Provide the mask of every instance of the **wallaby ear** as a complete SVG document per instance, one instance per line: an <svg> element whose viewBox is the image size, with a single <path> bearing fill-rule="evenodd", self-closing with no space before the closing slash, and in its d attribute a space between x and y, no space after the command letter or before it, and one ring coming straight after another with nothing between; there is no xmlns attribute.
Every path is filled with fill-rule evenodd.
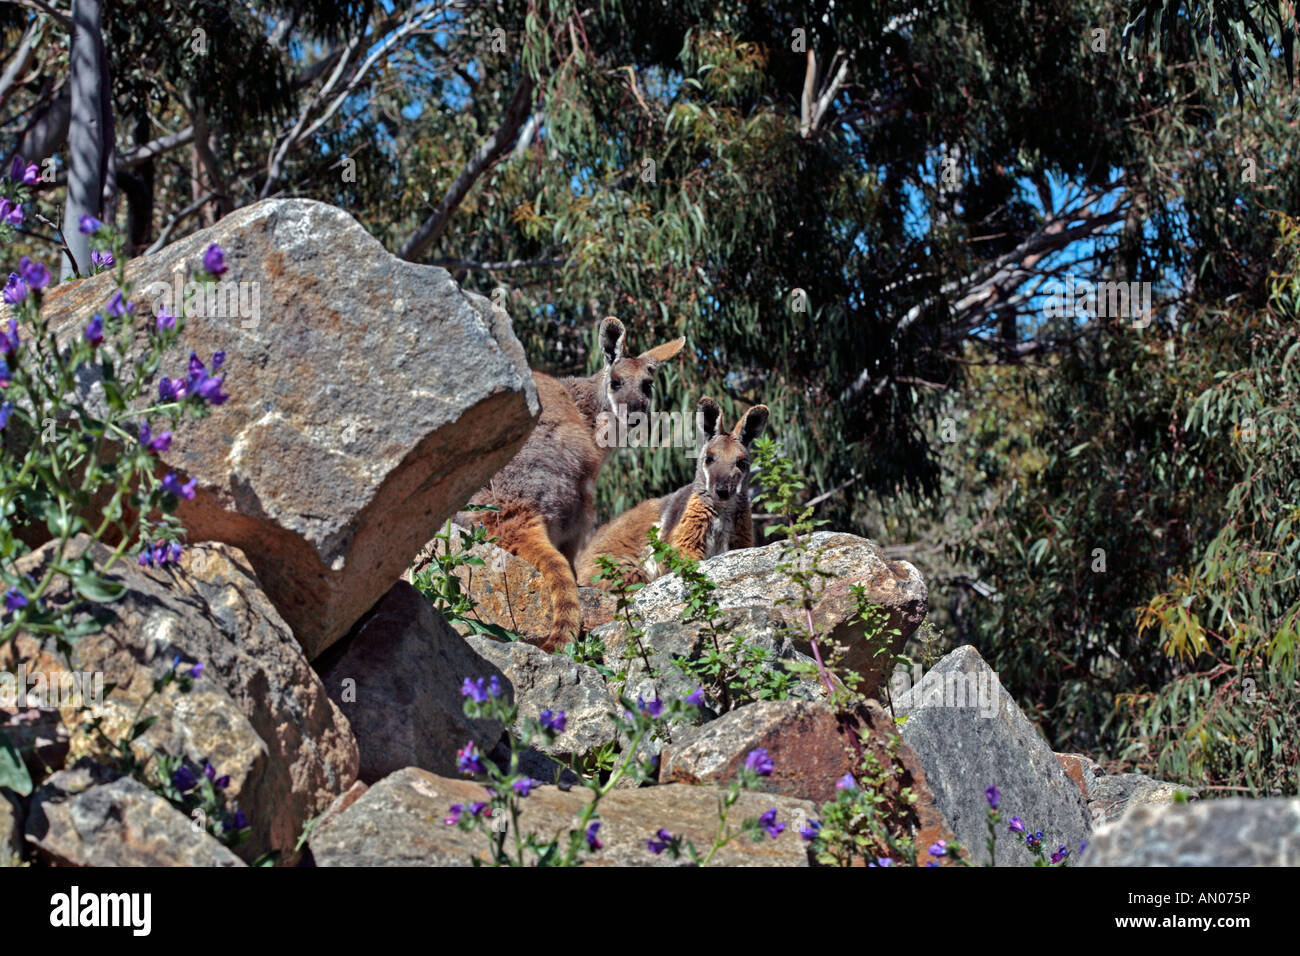
<svg viewBox="0 0 1300 956"><path fill-rule="evenodd" d="M642 354L640 358L657 365L674 357L681 351L685 344L685 337L680 337L669 342L653 347Z"/></svg>
<svg viewBox="0 0 1300 956"><path fill-rule="evenodd" d="M718 434L718 423L720 419L721 411L718 405L709 397L705 397L700 400L697 409L697 432L701 447Z"/></svg>
<svg viewBox="0 0 1300 956"><path fill-rule="evenodd" d="M605 366L611 366L622 358L626 331L622 322L614 317L607 317L602 322L599 329L599 337Z"/></svg>
<svg viewBox="0 0 1300 956"><path fill-rule="evenodd" d="M769 408L764 405L757 405L750 408L740 420L733 431L733 436L747 448L763 434L769 415Z"/></svg>

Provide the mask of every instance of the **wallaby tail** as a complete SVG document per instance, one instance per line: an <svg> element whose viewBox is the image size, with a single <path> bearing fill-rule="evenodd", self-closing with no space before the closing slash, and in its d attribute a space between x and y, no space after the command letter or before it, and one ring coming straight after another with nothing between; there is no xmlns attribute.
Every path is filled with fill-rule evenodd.
<svg viewBox="0 0 1300 956"><path fill-rule="evenodd" d="M510 551L537 568L547 585L552 601L552 625L550 634L540 646L547 651L556 651L576 638L582 625L577 582L569 562L550 540L542 518L535 518L515 528L508 540L503 537L503 543Z"/></svg>

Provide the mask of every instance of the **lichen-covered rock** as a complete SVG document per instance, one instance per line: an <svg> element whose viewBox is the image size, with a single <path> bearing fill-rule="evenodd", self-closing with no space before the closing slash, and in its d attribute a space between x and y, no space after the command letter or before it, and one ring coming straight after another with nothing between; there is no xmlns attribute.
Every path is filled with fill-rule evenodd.
<svg viewBox="0 0 1300 956"><path fill-rule="evenodd" d="M806 539L810 550L818 552L818 567L829 576L818 590L812 613L813 628L849 649L842 665L866 678L860 690L869 697L875 694L885 679L883 657L876 654L885 644L896 654L924 619L928 609L928 592L920 573L909 562L888 560L877 544L852 534L819 532ZM799 600L803 593L782 565L793 561L785 542L732 551L702 562L701 569L718 587L715 595L720 607L762 606L772 608L801 630L807 625ZM646 623L673 621L682 617L685 595L684 585L676 575L669 575L651 583L636 594L635 610ZM861 584L869 601L889 612L884 630L896 629L899 634L867 639L863 625L854 622L858 607L852 588ZM807 640L795 644L804 654L810 650Z"/></svg>
<svg viewBox="0 0 1300 956"><path fill-rule="evenodd" d="M987 863L986 786L996 786L1001 794L1000 810L1007 816L1019 816L1029 831L1044 830L1044 841L1052 850L1064 843L1072 852L1091 833L1090 817L1081 792L1068 777L1049 746L1018 708L993 671L969 644L948 654L912 688L894 700L895 711L906 719L901 728L903 738L917 753L938 806L956 835L978 863ZM1033 856L1011 836L1003 832L996 845L997 865L1032 865Z"/></svg>
<svg viewBox="0 0 1300 956"><path fill-rule="evenodd" d="M183 289L213 242L225 249L227 270L213 291L199 293L180 345L162 359L160 375L183 376L190 348L205 360L224 349L229 400L210 416L177 424L171 449L160 453L161 464L197 479L197 495L178 509L191 541L223 541L244 549L267 593L311 659L337 640L384 594L435 530L513 456L528 435L538 411L535 386L506 314L481 297L465 294L444 269L407 262L390 254L345 211L300 199L271 199L252 204L126 267L142 323L161 305L184 310ZM89 314L102 309L114 289L111 274L49 289L42 314L63 335L80 335ZM86 380L91 401L98 386Z"/></svg>
<svg viewBox="0 0 1300 956"><path fill-rule="evenodd" d="M1173 782L1158 780L1138 773L1108 774L1102 766L1083 754L1057 754L1058 761L1083 795L1095 826L1120 819L1130 807L1147 804L1158 805L1173 804L1177 799L1195 800L1200 798L1191 788Z"/></svg>
<svg viewBox="0 0 1300 956"><path fill-rule="evenodd" d="M501 676L499 670L454 631L425 597L404 581L397 582L356 630L316 662L328 694L349 721L360 751L359 777L369 784L409 765L444 774L456 774L456 751L472 740L481 751L491 751L504 729L499 721L466 717L461 689L464 678Z"/></svg>
<svg viewBox="0 0 1300 956"><path fill-rule="evenodd" d="M171 804L132 778L115 776L83 761L78 767L56 773L33 795L26 825L26 838L42 861L59 866L130 867L145 866L193 866L238 867L246 864L204 829L195 825Z"/></svg>
<svg viewBox="0 0 1300 956"><path fill-rule="evenodd" d="M1300 798L1249 799L1233 798L1185 804L1143 804L1132 807L1119 821L1099 827L1081 861L1087 866L1187 866L1192 867L1265 866L1294 867L1300 865Z"/></svg>
<svg viewBox="0 0 1300 956"><path fill-rule="evenodd" d="M469 866L474 860L489 861L488 842L483 833L469 833L443 823L452 804L469 805L484 798L483 785L436 776L410 767L375 784L347 810L314 831L308 843L318 866ZM715 788L672 785L614 791L600 801L598 838L605 846L593 854L582 853L584 865L674 866L667 854L653 855L645 844L661 827L692 841L702 854L712 845L721 791ZM808 866L806 846L790 823L811 813L811 803L769 794L745 792L730 812L735 823L777 807L777 820L787 827L778 837L756 843L742 835L721 850L711 862L720 866ZM520 822L523 833L533 832L546 839L559 832L567 836L592 794L582 787L567 791L547 786L538 788L524 801ZM509 821L503 818L496 825L509 828Z"/></svg>
<svg viewBox="0 0 1300 956"><path fill-rule="evenodd" d="M549 745L537 739L533 745L541 752L563 758L587 756L607 743L618 740L619 734L612 716L619 706L596 669L559 654L549 654L533 645L522 642L501 642L482 636L472 636L465 639L471 647L497 667L507 680L512 697L519 710L519 723L512 730L517 736L524 718L537 718L544 709L566 714L566 728Z"/></svg>
<svg viewBox="0 0 1300 956"><path fill-rule="evenodd" d="M241 551L223 544L187 549L179 567L145 569L130 561L119 561L106 576L126 589L120 601L97 607L114 615L102 630L82 636L72 645L70 665L52 639L21 633L0 650L0 665L57 675L67 672L102 675L105 690L99 703L89 699L60 706L61 719L72 732L71 757L104 755L104 741L79 729L90 714L102 717L101 728L109 740L123 739L157 678L176 665L186 670L201 662L204 669L188 695L173 684L149 701L140 717L156 720L134 746L141 761L156 751L186 760L197 771L209 760L220 775L231 776L226 800L247 814L253 834L237 851L247 859L278 849L289 863L302 826L357 778L357 747L345 718L330 700L282 618L260 590L257 579ZM81 535L70 544L69 559L87 552L101 569L109 558L109 549ZM18 562L19 573L42 574L56 546L52 542ZM65 579L58 577L47 601L75 601ZM88 714L78 710L77 703L93 705Z"/></svg>

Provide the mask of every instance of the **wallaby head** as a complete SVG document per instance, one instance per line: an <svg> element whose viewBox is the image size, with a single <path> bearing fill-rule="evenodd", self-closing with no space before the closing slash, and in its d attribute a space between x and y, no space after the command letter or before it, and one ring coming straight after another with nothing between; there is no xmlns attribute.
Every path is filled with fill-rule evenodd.
<svg viewBox="0 0 1300 956"><path fill-rule="evenodd" d="M719 427L721 410L713 400L706 397L700 401L697 413L697 421L700 450L693 489L695 494L715 502L726 503L734 499L747 500L750 469L750 446L763 433L770 411L762 404L750 408L731 432L721 431Z"/></svg>
<svg viewBox="0 0 1300 956"><path fill-rule="evenodd" d="M623 355L626 333L624 325L617 318L609 317L602 321L599 331L600 342L604 364L601 374L601 415L612 414L626 424L628 415L634 413L647 413L650 409L656 373L661 364L677 355L686 343L684 337L653 347L635 358Z"/></svg>

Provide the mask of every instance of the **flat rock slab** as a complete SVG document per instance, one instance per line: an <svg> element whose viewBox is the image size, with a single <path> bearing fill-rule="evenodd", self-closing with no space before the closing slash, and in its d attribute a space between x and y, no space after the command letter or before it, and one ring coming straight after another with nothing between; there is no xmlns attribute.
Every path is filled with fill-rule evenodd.
<svg viewBox="0 0 1300 956"><path fill-rule="evenodd" d="M928 610L928 590L918 570L908 562L888 560L875 542L851 534L818 532L806 539L810 549L818 552L818 566L829 575L817 592L813 615L814 628L849 648L842 665L865 676L860 691L867 696L874 696L886 678L878 651L885 643L896 653L924 619ZM805 627L800 588L780 565L793 563L788 544L783 542L734 551L703 561L700 570L719 586L715 594L721 608L759 605L775 608L787 621L801 629ZM678 620L683 614L685 587L675 574L651 582L635 596L635 610L646 624ZM852 623L858 609L852 588L861 584L869 601L889 612L884 629L897 629L899 634L868 639L861 625ZM807 654L809 646L805 640L795 646Z"/></svg>
<svg viewBox="0 0 1300 956"><path fill-rule="evenodd" d="M131 867L165 867L186 866L237 867L246 865L237 856L157 794L127 776L108 781L103 774L81 767L56 773L33 796L25 834L40 860L56 866Z"/></svg>
<svg viewBox="0 0 1300 956"><path fill-rule="evenodd" d="M79 729L88 716L75 705L84 703L102 719L103 732L113 741L126 736L142 702L152 694L153 682L173 667L177 657L186 670L201 662L204 669L188 695L174 684L152 699L139 716L157 720L134 745L141 761L157 751L182 759L197 773L210 760L218 775L230 775L226 807L245 811L253 832L238 852L248 859L275 849L290 863L301 827L357 779L357 745L342 713L333 705L288 628L264 594L242 552L223 544L187 549L179 566L147 570L126 558L105 575L126 589L123 598L102 607L115 615L101 631L78 638L67 661L54 640L21 633L0 650L0 665L51 675L101 675L101 701L91 690L72 702L60 701L60 717L71 733L70 758L103 756L103 742ZM72 540L68 558L89 552L98 567L106 565L109 549L83 535ZM52 542L18 562L19 572L40 576L56 547ZM66 579L58 577L47 601L73 601Z"/></svg>
<svg viewBox="0 0 1300 956"><path fill-rule="evenodd" d="M938 805L959 841L968 847L976 863L988 862L985 787L996 786L1001 792L1000 809L1006 817L1019 816L1030 832L1041 829L1051 850L1064 843L1073 853L1089 836L1092 824L1083 796L1062 768L1051 748L1018 708L993 671L969 644L946 655L924 678L894 701L897 714L908 717L901 727L903 738L918 755ZM1032 865L1033 857L1003 825L996 846L996 865Z"/></svg>
<svg viewBox="0 0 1300 956"><path fill-rule="evenodd" d="M442 823L451 804L470 804L484 798L484 788L479 784L436 776L416 769L405 769L376 784L346 810L314 832L308 843L318 866L469 866L474 859L489 861L486 835L475 832L468 833ZM703 854L711 844L717 824L718 788L669 785L616 791L601 800L599 837L605 847L592 855L583 854L584 865L666 866L682 862L649 853L645 842L661 827L690 839ZM811 803L751 791L743 794L731 811L734 821L759 816L775 805L787 829L775 839L766 838L757 843L743 834L719 852L712 863L722 866L808 866L808 855L803 841L789 824L798 816L811 813ZM548 837L558 831L567 833L590 798L589 791L577 787L567 793L550 786L538 788L523 803L522 828Z"/></svg>
<svg viewBox="0 0 1300 956"><path fill-rule="evenodd" d="M204 251L214 242L225 249L228 269L216 291L204 295L188 317L179 347L162 358L161 375L183 376L191 348L204 360L224 349L228 401L204 420L183 422L161 464L198 480L198 495L178 510L192 541L222 541L243 548L270 597L311 659L340 637L384 594L436 529L513 456L528 435L538 410L535 387L507 315L482 297L464 293L444 269L405 262L390 254L348 214L329 205L297 199L259 201L126 267L142 325L160 305L182 309L184 283L198 275ZM103 309L114 287L108 274L51 289L43 314L61 334L78 336L93 312ZM98 386L88 377L86 387L92 399Z"/></svg>
<svg viewBox="0 0 1300 956"><path fill-rule="evenodd" d="M1300 798L1245 799L1235 798L1172 805L1141 804L1132 808L1118 822L1099 827L1081 861L1087 866L1156 866L1179 867L1265 866L1300 867Z"/></svg>

